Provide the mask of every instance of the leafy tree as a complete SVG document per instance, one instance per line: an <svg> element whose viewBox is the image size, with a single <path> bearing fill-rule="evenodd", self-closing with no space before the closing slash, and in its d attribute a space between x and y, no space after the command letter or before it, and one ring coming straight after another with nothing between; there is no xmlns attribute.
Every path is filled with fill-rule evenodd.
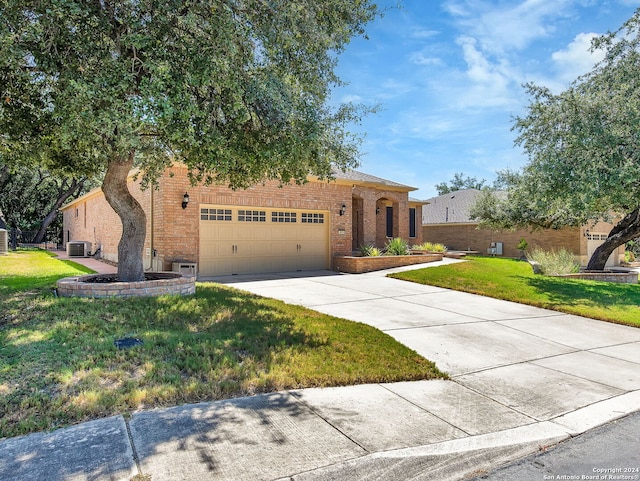
<svg viewBox="0 0 640 481"><path fill-rule="evenodd" d="M52 172L41 166L36 168L26 167L17 167L11 170L7 164L0 164L0 213L3 222L11 227L34 232L29 242L38 243L43 242L48 228L52 226L57 227L56 231L61 231L61 223L58 215L60 207L69 200L76 197L98 184L90 179L63 175Z"/></svg>
<svg viewBox="0 0 640 481"><path fill-rule="evenodd" d="M507 187L508 197L503 201L488 192L472 212L483 224L495 227L523 227L560 228L564 226L578 226L604 219L617 222L606 240L591 256L587 269L603 270L607 259L617 247L640 235L640 137L638 133L640 116L640 9L618 31L596 38L591 49L602 48L606 53L605 58L589 73L579 78L564 92L554 95L546 88L530 84L526 86L532 99L525 116L516 118L514 127L519 133L515 143L522 146L530 159L521 171L506 171L499 173L498 183Z"/></svg>
<svg viewBox="0 0 640 481"><path fill-rule="evenodd" d="M340 83L334 72L337 55L354 35L364 34L364 26L379 13L372 0L204 0L53 1L9 0L0 3L0 153L15 164L28 165L35 158L45 158L80 176L104 172L102 187L105 197L122 221L124 231L118 247L118 278L123 281L144 280L142 256L145 236L145 213L126 187L127 176L134 165L140 167L143 186L152 185L167 166L176 161L188 166L192 182L219 183L238 189L266 179L304 182L308 174L329 178L334 167L345 168L357 165L358 141L345 128L365 111L348 104L332 110L326 106L331 87Z"/></svg>
<svg viewBox="0 0 640 481"><path fill-rule="evenodd" d="M443 182L435 186L439 196L459 190L470 189L474 189L481 190L487 187L485 179L478 181L476 177L464 176L463 172L454 174L454 178L447 183Z"/></svg>

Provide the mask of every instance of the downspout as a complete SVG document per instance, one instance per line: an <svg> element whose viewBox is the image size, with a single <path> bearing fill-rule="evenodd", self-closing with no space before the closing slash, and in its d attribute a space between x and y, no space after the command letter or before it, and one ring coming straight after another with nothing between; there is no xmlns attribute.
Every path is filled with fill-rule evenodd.
<svg viewBox="0 0 640 481"><path fill-rule="evenodd" d="M154 247L154 197L153 193L155 189L153 185L150 188L150 208L149 212L150 218L150 265L147 267L145 267L145 271L153 271Z"/></svg>

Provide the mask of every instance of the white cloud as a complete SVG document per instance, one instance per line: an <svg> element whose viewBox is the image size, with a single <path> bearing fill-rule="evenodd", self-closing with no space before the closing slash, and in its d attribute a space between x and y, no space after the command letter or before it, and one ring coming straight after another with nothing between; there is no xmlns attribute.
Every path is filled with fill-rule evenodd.
<svg viewBox="0 0 640 481"><path fill-rule="evenodd" d="M362 101L362 97L358 95L352 94L347 94L349 95L344 95L341 99L341 103L361 103Z"/></svg>
<svg viewBox="0 0 640 481"><path fill-rule="evenodd" d="M404 137L424 139L437 139L444 135L459 131L461 127L461 123L457 120L453 118L438 114L426 114L422 112L414 111L409 111L401 113L398 121L389 126L389 130L395 137Z"/></svg>
<svg viewBox="0 0 640 481"><path fill-rule="evenodd" d="M491 63L477 47L477 41L470 37L463 36L456 41L463 49L463 57L467 66L466 75L471 82L458 101L461 108L475 107L504 106L512 104L510 89L514 75L506 60L499 63Z"/></svg>
<svg viewBox="0 0 640 481"><path fill-rule="evenodd" d="M574 80L579 76L591 71L596 63L600 61L604 58L604 53L601 49L590 53L591 40L599 35L595 33L581 33L576 35L573 41L564 49L554 52L551 57L557 69L559 80L567 84Z"/></svg>
<svg viewBox="0 0 640 481"><path fill-rule="evenodd" d="M411 33L411 37L415 39L427 39L436 36L440 34L440 32L436 30L431 30L423 28L414 28Z"/></svg>
<svg viewBox="0 0 640 481"><path fill-rule="evenodd" d="M549 36L554 30L553 20L565 17L565 8L572 4L572 0L526 0L522 2L502 2L490 3L473 0L451 0L445 4L445 8L457 21L466 34L471 35L478 39L483 49L496 54L523 49L536 39Z"/></svg>
<svg viewBox="0 0 640 481"><path fill-rule="evenodd" d="M426 50L415 52L411 53L409 57L410 62L417 65L442 65L442 59L438 57L434 56L430 56Z"/></svg>

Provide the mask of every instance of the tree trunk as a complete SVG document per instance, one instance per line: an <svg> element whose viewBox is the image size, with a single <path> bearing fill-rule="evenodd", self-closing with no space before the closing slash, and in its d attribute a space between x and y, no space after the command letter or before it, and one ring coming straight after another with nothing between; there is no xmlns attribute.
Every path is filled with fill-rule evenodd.
<svg viewBox="0 0 640 481"><path fill-rule="evenodd" d="M636 238L640 235L640 208L637 208L614 226L605 242L596 249L589 260L586 270L604 270L607 260L614 250L627 242Z"/></svg>
<svg viewBox="0 0 640 481"><path fill-rule="evenodd" d="M135 282L144 280L143 252L146 233L146 214L137 200L132 196L127 187L127 178L130 171L133 166L134 152L131 152L127 158L112 159L109 163L102 187L106 200L120 218L123 232L118 247L118 268L117 277L119 281Z"/></svg>
<svg viewBox="0 0 640 481"><path fill-rule="evenodd" d="M59 209L68 198L76 192L79 192L84 184L85 178L81 179L73 179L72 185L60 192L60 190L58 197L49 212L42 221L40 228L32 241L35 245L43 242L48 226L54 221L59 211ZM63 185L67 183L64 181Z"/></svg>

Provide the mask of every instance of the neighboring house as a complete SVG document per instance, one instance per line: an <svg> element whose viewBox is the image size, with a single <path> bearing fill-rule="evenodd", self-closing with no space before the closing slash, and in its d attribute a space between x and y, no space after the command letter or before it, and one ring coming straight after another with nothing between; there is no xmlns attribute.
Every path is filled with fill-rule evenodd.
<svg viewBox="0 0 640 481"><path fill-rule="evenodd" d="M415 188L355 171L337 172L333 181L322 181L310 177L305 185L280 185L276 182L269 182L243 190L233 190L223 186L191 186L184 166L175 166L166 171L160 180L158 189L141 190L139 183L130 178L129 188L147 213L147 235L144 255L145 269L157 271L175 269L174 264L196 264L199 277L233 274L323 269L331 268L333 256L350 254L365 243L383 247L389 237L403 237L412 244L422 243L420 224L423 202L407 197ZM99 249L101 257L117 263L117 246L122 232L120 220L107 203L101 190L96 189L62 207L64 222L64 241L84 241L90 243L92 253ZM185 192L190 200L184 209L182 205Z"/></svg>
<svg viewBox="0 0 640 481"><path fill-rule="evenodd" d="M478 222L470 219L470 210L482 192L475 189L467 189L453 192L426 200L422 210L423 236L424 241L442 243L452 250L476 251L482 254L490 254L516 258L520 257L521 253L516 247L523 237L528 243L528 249L539 248L549 251L563 248L571 252L579 258L582 265L586 265L593 252L606 238L613 227L611 223L600 222L596 224L579 227L568 227L557 230L552 229L538 230L494 230L478 227ZM618 265L625 255L623 245L610 256L607 266Z"/></svg>

